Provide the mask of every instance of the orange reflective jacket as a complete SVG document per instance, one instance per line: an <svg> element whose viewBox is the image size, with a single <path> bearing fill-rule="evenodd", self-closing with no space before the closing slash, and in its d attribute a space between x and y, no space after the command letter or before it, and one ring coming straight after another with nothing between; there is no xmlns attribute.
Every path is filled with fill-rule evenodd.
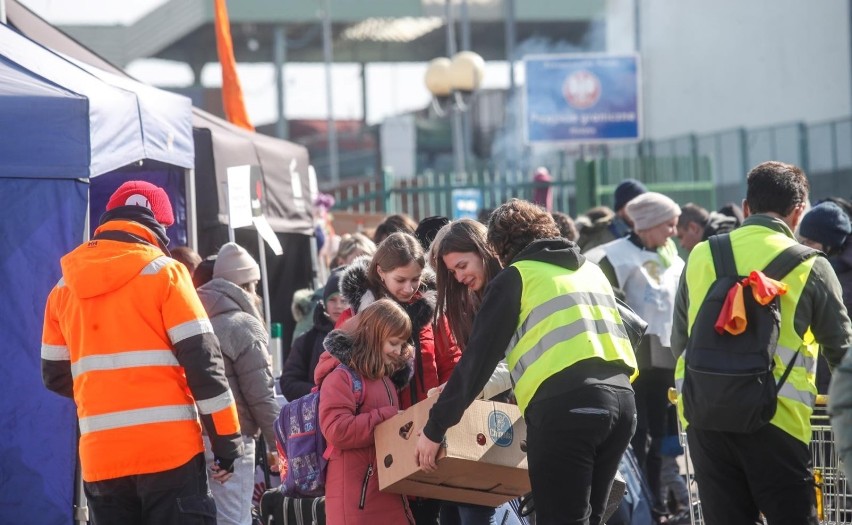
<svg viewBox="0 0 852 525"><path fill-rule="evenodd" d="M62 258L63 277L51 292L47 301L41 353L44 380L48 388L69 395L71 382L81 431L80 451L83 479L89 482L137 474L160 472L181 466L203 450L199 415L204 422L214 444L214 452L224 457L238 457L239 425L232 394L228 387L218 343L184 266L162 254L151 231L136 222L115 220L104 223L95 233L95 238ZM96 238L103 232L127 234L131 242ZM145 242L132 242L133 236Z"/></svg>

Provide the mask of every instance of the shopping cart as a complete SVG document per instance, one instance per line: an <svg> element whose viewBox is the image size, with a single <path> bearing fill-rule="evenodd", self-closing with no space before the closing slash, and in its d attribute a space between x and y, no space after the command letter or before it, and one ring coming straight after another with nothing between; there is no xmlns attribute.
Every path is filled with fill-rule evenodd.
<svg viewBox="0 0 852 525"><path fill-rule="evenodd" d="M813 435L810 446L812 457L818 516L821 525L852 525L852 496L848 482L840 465L840 460L834 446L834 437L827 410L828 396L818 394L811 419ZM703 525L704 522L697 484L695 482L686 435L678 417L678 427L681 444L684 450L684 460L690 499L690 517L692 525ZM671 388L668 393L669 401L676 406L678 400L677 389Z"/></svg>
<svg viewBox="0 0 852 525"><path fill-rule="evenodd" d="M852 524L852 496L849 485L840 465L839 457L834 446L834 437L827 410L828 396L818 395L811 420L813 431L813 435L810 447L812 453L813 469L817 495L817 507L820 523L824 525L845 525Z"/></svg>

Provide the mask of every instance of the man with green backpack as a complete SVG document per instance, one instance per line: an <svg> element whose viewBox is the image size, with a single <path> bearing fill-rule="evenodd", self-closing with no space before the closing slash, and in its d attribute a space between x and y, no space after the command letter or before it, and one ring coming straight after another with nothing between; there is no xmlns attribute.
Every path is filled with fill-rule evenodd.
<svg viewBox="0 0 852 525"><path fill-rule="evenodd" d="M740 228L698 244L690 255L676 298L671 346L678 360L674 378L680 394L679 410L685 426L707 525L759 524L761 512L771 524L817 524L814 487L810 464L811 415L816 393L815 376L817 354L820 348L831 366L837 365L852 342L852 326L842 301L841 287L828 261L816 251L799 246L793 233L804 213L809 191L808 179L799 167L779 162L764 162L749 171L743 209L747 218Z"/></svg>

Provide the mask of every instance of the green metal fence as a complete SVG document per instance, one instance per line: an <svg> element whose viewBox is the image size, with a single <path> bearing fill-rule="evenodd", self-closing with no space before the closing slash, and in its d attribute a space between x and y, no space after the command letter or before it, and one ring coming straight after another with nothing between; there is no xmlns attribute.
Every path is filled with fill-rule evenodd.
<svg viewBox="0 0 852 525"><path fill-rule="evenodd" d="M535 165L559 166L551 171L554 209L576 215L595 205L611 205L611 195L616 185L627 177L641 180L652 190L666 193L679 203L694 202L711 210L726 202L739 202L745 196L745 175L751 167L765 160L778 160L798 164L808 173L814 199L834 195L848 197L852 193L852 117L808 125L797 123L753 129L742 128L620 146L587 148L585 158L564 164L564 152L557 152L559 159L550 164L540 156L534 159ZM425 173L412 179L395 179L389 174L374 178L347 181L334 188L324 188L336 198L335 209L366 213L405 213L417 219L433 215L452 216L452 190L471 189L481 193L483 209L492 209L512 197L531 199L535 188L530 170L512 171L495 169L461 174Z"/></svg>

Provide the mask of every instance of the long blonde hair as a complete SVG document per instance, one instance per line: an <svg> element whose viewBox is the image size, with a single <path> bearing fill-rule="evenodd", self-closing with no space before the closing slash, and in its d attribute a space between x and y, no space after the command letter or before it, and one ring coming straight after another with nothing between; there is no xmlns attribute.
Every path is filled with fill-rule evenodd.
<svg viewBox="0 0 852 525"><path fill-rule="evenodd" d="M411 357L412 349L408 343L404 343L399 358L396 362L389 365L384 362L383 346L386 341L392 338L397 338L403 341L407 341L411 335L412 325L410 318L403 308L392 299L379 299L362 310L358 315L358 324L353 335L353 347L349 365L367 379L378 379L384 376L392 374L404 366L405 362Z"/></svg>

